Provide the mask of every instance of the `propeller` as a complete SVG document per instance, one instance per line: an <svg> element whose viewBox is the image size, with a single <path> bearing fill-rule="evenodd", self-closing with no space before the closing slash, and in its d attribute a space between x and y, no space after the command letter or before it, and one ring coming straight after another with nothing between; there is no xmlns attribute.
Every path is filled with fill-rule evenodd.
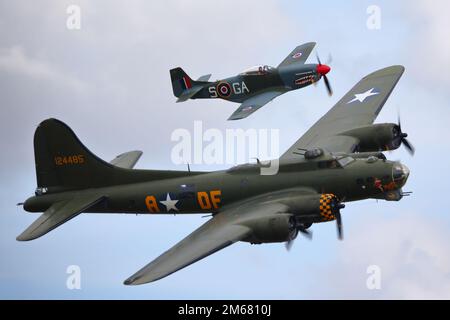
<svg viewBox="0 0 450 320"><path fill-rule="evenodd" d="M321 63L321 60L319 56L316 51L316 56L318 63L318 65L316 71L323 77L326 88L329 96L332 96L333 92L329 81L327 76L326 75L331 69L328 65L324 64ZM329 61L331 62L331 54L329 57Z"/></svg>
<svg viewBox="0 0 450 320"><path fill-rule="evenodd" d="M307 228L302 224L297 223L294 218L292 221L291 219L291 227L292 229L291 234L288 241L285 242L285 246L288 252L289 251L290 251L297 236L299 232L308 239L312 241L312 235L313 237L312 231L307 230Z"/></svg>
<svg viewBox="0 0 450 320"><path fill-rule="evenodd" d="M396 133L396 138L395 138L398 145L403 144L409 153L413 156L415 152L415 149L411 143L406 139L408 136L408 134L403 132L402 133L401 124L401 120L399 115L398 117L398 123L397 125L395 135Z"/></svg>
<svg viewBox="0 0 450 320"><path fill-rule="evenodd" d="M340 213L339 211L336 215L336 222L338 238L339 240L343 240L343 233L342 222L342 218Z"/></svg>
<svg viewBox="0 0 450 320"><path fill-rule="evenodd" d="M341 209L345 208L345 204L341 203L336 203L338 204L333 205L333 213L336 219L336 223L338 239L341 240L343 240L343 230L342 217L340 212L340 208Z"/></svg>
<svg viewBox="0 0 450 320"><path fill-rule="evenodd" d="M286 243L285 241L285 246L287 251L289 252L291 249L293 245L294 241L294 239L289 239Z"/></svg>

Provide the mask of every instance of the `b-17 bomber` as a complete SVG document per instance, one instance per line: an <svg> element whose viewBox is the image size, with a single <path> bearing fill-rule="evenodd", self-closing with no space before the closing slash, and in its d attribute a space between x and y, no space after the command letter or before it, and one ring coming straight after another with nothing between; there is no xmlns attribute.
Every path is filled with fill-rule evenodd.
<svg viewBox="0 0 450 320"><path fill-rule="evenodd" d="M140 151L124 153L109 163L102 160L89 151L66 124L56 119L48 119L40 123L34 135L34 144L37 185L35 195L24 201L23 208L29 212L44 212L16 239L20 241L33 240L60 226L81 213L168 214L211 213L210 219L177 244L124 281L126 285L144 284L163 278L239 241L255 244L272 243L285 243L288 249L299 233L311 238L310 227L314 224L336 221L338 238L343 239L342 211L346 204L365 199L380 199L397 202L409 193L402 191L410 173L409 169L401 162L388 160L382 151L398 149L403 143L409 150L413 149L399 123L373 123L404 72L403 66L391 66L372 73L364 77L278 159L267 162L239 165L226 170L210 172L150 170L132 169L141 155ZM261 174L263 169L274 164L278 165L276 174Z"/></svg>

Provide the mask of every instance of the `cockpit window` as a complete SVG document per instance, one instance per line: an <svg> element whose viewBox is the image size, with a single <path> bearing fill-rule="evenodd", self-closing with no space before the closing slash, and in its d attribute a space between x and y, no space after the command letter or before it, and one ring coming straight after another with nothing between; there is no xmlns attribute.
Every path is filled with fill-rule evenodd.
<svg viewBox="0 0 450 320"><path fill-rule="evenodd" d="M276 69L272 67L265 65L261 65L259 66L254 66L247 69L246 69L239 74L241 75L261 75L273 72Z"/></svg>

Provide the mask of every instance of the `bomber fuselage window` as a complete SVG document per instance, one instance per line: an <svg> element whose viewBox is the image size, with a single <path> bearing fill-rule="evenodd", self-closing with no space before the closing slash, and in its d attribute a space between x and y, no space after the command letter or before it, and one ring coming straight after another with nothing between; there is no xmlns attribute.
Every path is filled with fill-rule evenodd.
<svg viewBox="0 0 450 320"><path fill-rule="evenodd" d="M322 161L318 162L318 167L321 169L331 169L340 167L340 166L336 160L328 160L326 161Z"/></svg>

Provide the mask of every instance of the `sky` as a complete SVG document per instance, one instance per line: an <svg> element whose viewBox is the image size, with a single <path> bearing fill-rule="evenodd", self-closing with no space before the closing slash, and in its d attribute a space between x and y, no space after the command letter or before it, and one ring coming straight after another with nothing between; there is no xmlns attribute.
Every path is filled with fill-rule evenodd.
<svg viewBox="0 0 450 320"><path fill-rule="evenodd" d="M2 151L0 174L0 299L409 299L450 299L450 217L446 197L450 172L447 159L450 155L449 97L450 42L446 41L450 23L446 15L450 8L446 0L436 0L431 7L427 1L256 1L121 1L41 0L38 6L23 0L0 0L0 146ZM32 195L36 186L32 136L38 124L48 117L58 118L68 124L91 151L108 161L123 152L136 149L144 152L136 168L187 170L171 161L171 134L178 128L193 129L194 121L201 120L204 128L229 129L279 129L280 153L284 151L366 74L392 64L403 64L406 71L376 122L396 122L400 113L403 127L417 150L413 158L403 148L387 153L389 159L403 161L412 172L405 189L414 193L398 202L368 200L348 204L343 211L345 239L338 242L334 223L313 225L313 242L298 236L291 251L287 252L282 244L253 245L238 243L157 282L141 286L123 286L125 279L205 222L201 215L156 216L140 215L81 215L39 239L25 243L14 240L38 215L25 213L17 204ZM168 70L179 65L194 78L211 72L213 80L231 76L250 66L258 64L278 65L298 44L317 41L316 49L323 60L332 55L330 79L335 94L329 98L322 83L280 96L247 119L233 122L225 121L238 105L224 101L198 100L176 104L172 92ZM66 25L69 5L77 5L81 11L80 30L69 30ZM80 289L68 289L68 268L74 265L80 269ZM380 29L369 29L367 24L373 4L380 10ZM368 289L371 266L376 266L380 276L380 288ZM192 164L191 170L215 170L230 167L225 165ZM315 62L314 53L308 61Z"/></svg>

